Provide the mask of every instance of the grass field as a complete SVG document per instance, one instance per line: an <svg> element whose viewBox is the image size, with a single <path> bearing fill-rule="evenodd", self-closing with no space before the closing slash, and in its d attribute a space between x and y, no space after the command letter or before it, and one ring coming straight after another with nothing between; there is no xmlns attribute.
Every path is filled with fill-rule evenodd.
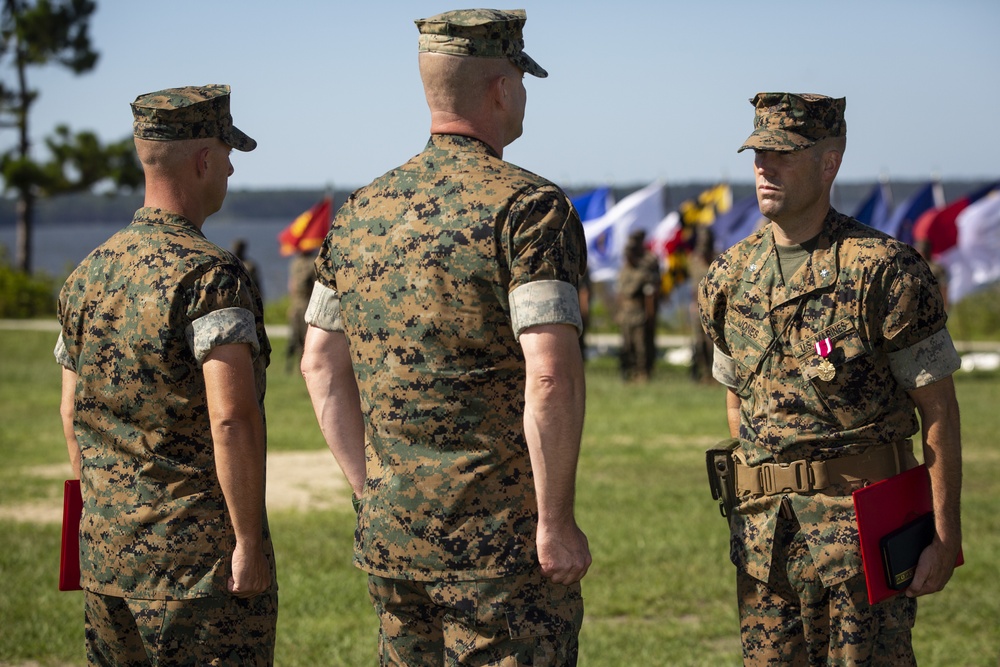
<svg viewBox="0 0 1000 667"><path fill-rule="evenodd" d="M703 450L725 435L722 388L690 383L684 370L663 366L648 386L622 385L610 360L596 360L588 367L588 410L578 484L578 520L589 536L595 563L584 582L586 619L581 639L581 666L740 665L733 567L728 562L726 525L706 490ZM57 523L12 519L10 511L57 506L66 457L58 420L59 372L51 357L52 333L0 331L0 447L4 464L0 469L0 594L0 665L83 665L82 594L56 591L59 531ZM997 666L1000 655L1000 602L997 557L1000 552L1000 449L996 442L1000 373L962 373L956 379L962 411L965 458L963 508L965 562L944 592L922 599L914 637L920 665ZM376 620L368 602L364 575L351 566L353 514L347 502L319 510L272 510L270 515L278 561L280 604L276 665L368 667L375 664ZM284 341L276 340L267 400L270 452L322 451L324 447L300 376L284 373Z"/></svg>

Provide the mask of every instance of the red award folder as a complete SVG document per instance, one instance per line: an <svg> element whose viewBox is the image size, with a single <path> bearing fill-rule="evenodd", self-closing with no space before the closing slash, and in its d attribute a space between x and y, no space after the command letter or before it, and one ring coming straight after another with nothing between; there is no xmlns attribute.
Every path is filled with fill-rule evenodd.
<svg viewBox="0 0 1000 667"><path fill-rule="evenodd" d="M66 591L81 590L80 579L80 543L79 534L82 511L82 498L79 479L65 480L64 487L64 497L59 576L59 591Z"/></svg>
<svg viewBox="0 0 1000 667"><path fill-rule="evenodd" d="M889 588L881 546L882 538L933 511L929 473L924 465L920 465L902 473L854 491L852 495L855 509L869 603L873 605L902 591ZM963 564L964 560L961 550L955 566Z"/></svg>

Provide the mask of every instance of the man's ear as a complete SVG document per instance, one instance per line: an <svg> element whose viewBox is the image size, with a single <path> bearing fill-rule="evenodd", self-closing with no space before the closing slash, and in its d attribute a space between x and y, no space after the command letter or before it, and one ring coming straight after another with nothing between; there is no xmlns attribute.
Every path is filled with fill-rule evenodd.
<svg viewBox="0 0 1000 667"><path fill-rule="evenodd" d="M842 162L843 155L840 151L831 149L824 152L822 159L823 172L823 176L826 181L832 183L836 177Z"/></svg>
<svg viewBox="0 0 1000 667"><path fill-rule="evenodd" d="M498 75L493 80L490 86L491 93L496 104L501 108L506 109L509 102L509 90L510 80L508 76L504 75Z"/></svg>
<svg viewBox="0 0 1000 667"><path fill-rule="evenodd" d="M211 152L209 147L205 146L198 150L195 154L197 175L201 177L205 175L208 169L209 156Z"/></svg>

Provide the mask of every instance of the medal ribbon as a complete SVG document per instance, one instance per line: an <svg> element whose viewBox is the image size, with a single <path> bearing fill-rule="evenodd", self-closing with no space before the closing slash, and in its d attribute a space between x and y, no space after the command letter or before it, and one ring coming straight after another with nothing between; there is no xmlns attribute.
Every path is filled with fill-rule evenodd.
<svg viewBox="0 0 1000 667"><path fill-rule="evenodd" d="M824 359L828 357L832 350L832 343L829 337L815 343L815 350L818 355Z"/></svg>

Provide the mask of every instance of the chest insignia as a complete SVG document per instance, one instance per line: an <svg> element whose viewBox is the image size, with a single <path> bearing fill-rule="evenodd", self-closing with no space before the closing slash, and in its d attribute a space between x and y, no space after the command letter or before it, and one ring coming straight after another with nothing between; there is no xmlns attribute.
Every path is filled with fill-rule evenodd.
<svg viewBox="0 0 1000 667"><path fill-rule="evenodd" d="M832 343L830 338L826 338L815 343L815 351L822 359L817 369L819 378L826 383L833 380L836 374L836 369L828 358L832 350Z"/></svg>

